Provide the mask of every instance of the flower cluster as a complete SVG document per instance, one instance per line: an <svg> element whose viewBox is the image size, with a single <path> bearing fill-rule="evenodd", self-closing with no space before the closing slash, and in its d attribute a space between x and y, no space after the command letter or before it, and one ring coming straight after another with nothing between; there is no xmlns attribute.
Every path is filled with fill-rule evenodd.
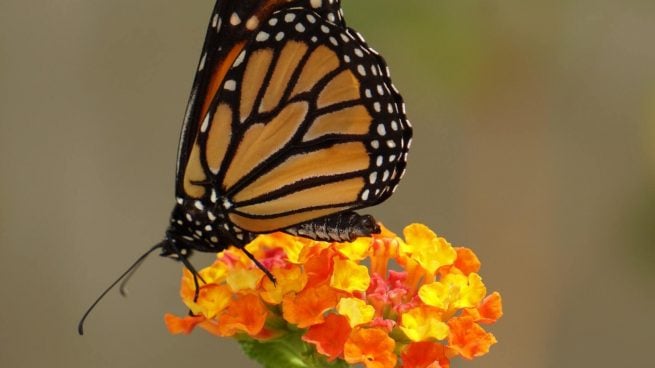
<svg viewBox="0 0 655 368"><path fill-rule="evenodd" d="M493 323L502 316L501 296L496 292L488 294L479 274L480 262L469 248L455 247L423 225L414 224L404 228L404 240L384 228L382 234L348 243L319 242L280 233L260 236L246 247L278 279L275 285L239 249L231 248L218 254L216 263L198 272L202 279L198 299L194 301L195 288L192 274L185 269L182 280L181 296L192 315L183 317L166 314L165 321L171 333L188 333L198 326L217 336L234 336L242 342L253 342L247 350L254 355L255 346L268 345L269 352L280 341L288 342L279 346L294 346L297 351L291 359L313 362L304 366L335 366L339 364L362 364L368 368L397 367L449 367L451 359L457 356L470 359L486 354L496 339L480 325Z"/></svg>

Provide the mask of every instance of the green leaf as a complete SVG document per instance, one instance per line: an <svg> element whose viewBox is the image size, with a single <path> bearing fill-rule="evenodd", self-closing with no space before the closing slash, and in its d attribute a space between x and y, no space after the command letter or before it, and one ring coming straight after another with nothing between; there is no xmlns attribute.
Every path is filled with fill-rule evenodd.
<svg viewBox="0 0 655 368"><path fill-rule="evenodd" d="M318 354L312 346L302 341L300 333L288 333L280 338L264 341L255 340L248 337L243 337L238 340L244 352L252 359L258 362L265 368L345 368L349 366L343 361L338 359L333 362L328 362L322 355Z"/></svg>

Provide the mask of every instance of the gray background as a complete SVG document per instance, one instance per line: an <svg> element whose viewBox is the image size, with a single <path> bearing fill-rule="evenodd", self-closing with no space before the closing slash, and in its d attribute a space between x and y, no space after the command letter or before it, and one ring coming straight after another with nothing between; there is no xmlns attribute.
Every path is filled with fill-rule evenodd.
<svg viewBox="0 0 655 368"><path fill-rule="evenodd" d="M654 265L655 171L655 3L651 1L493 1L345 0L346 17L388 61L396 84L404 94L416 133L407 175L394 198L370 211L396 232L412 221L424 222L456 244L472 246L483 261L482 275L490 290L499 290L504 298L506 315L492 330L500 341L486 357L470 364L455 362L454 367L601 367L650 365L655 325ZM163 312L185 313L177 295L181 265L152 256L132 281L129 299L112 292L88 320L86 337L76 336L75 324L83 311L102 289L163 234L173 202L173 174L179 128L213 1L147 0L0 1L0 291L0 367L110 367L251 366L232 341L216 339L199 330L189 337L169 336L162 321Z"/></svg>

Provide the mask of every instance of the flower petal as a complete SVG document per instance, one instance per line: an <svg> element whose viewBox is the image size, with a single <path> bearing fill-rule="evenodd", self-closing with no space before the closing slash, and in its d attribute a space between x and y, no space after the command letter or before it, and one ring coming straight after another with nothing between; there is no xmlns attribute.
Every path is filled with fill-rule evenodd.
<svg viewBox="0 0 655 368"><path fill-rule="evenodd" d="M360 237L353 241L353 242L335 243L334 244L335 249L341 254L347 258L353 261L360 261L368 257L371 246L373 242L373 238L364 237Z"/></svg>
<svg viewBox="0 0 655 368"><path fill-rule="evenodd" d="M442 340L448 336L449 332L448 325L441 320L442 316L441 311L435 308L427 306L420 306L411 309L402 314L400 328L407 336L411 340L415 342L424 341L432 339Z"/></svg>
<svg viewBox="0 0 655 368"><path fill-rule="evenodd" d="M359 265L355 261L348 260L334 259L334 270L330 282L330 286L343 291L352 292L358 291L362 292L367 290L371 281L367 266Z"/></svg>
<svg viewBox="0 0 655 368"><path fill-rule="evenodd" d="M386 331L376 328L368 329L355 329L351 334L344 347L344 359L350 364L355 364L362 363L368 368L393 368L396 364L397 358L394 352L395 345L395 341L387 335Z"/></svg>
<svg viewBox="0 0 655 368"><path fill-rule="evenodd" d="M164 316L165 323L167 328L171 334L189 334L195 327L197 325L206 319L202 316L193 316L179 317L169 313L166 313Z"/></svg>
<svg viewBox="0 0 655 368"><path fill-rule="evenodd" d="M466 275L479 272L481 265L480 261L472 250L468 248L464 247L455 248L457 254L457 258L454 264L455 268L456 267Z"/></svg>
<svg viewBox="0 0 655 368"><path fill-rule="evenodd" d="M446 347L440 343L430 342L416 342L408 344L403 350L402 354L403 368L446 368L450 367L450 362L446 355Z"/></svg>
<svg viewBox="0 0 655 368"><path fill-rule="evenodd" d="M342 298L337 305L336 309L339 314L347 317L351 327L355 327L372 321L375 313L375 309L372 305L367 305L365 301L357 298Z"/></svg>
<svg viewBox="0 0 655 368"><path fill-rule="evenodd" d="M332 361L338 357L343 353L344 345L350 334L351 328L346 317L335 314L330 314L325 318L325 322L310 327L307 332L303 335L302 340L315 345L318 352L328 357L328 360Z"/></svg>
<svg viewBox="0 0 655 368"><path fill-rule="evenodd" d="M464 310L462 317L463 316L470 316L476 322L487 324L495 323L503 315L502 306L502 298L498 292L494 292L486 297L478 307Z"/></svg>
<svg viewBox="0 0 655 368"><path fill-rule="evenodd" d="M448 341L449 347L458 353L463 357L467 359L472 359L486 354L489 350L491 345L495 344L497 341L493 334L486 332L481 326L476 323L469 317L457 317L449 320L448 325L451 331Z"/></svg>
<svg viewBox="0 0 655 368"><path fill-rule="evenodd" d="M253 268L254 269L236 268L229 272L226 278L227 284L229 285L233 292L248 291L255 290L259 282L264 276L263 272L259 269Z"/></svg>
<svg viewBox="0 0 655 368"><path fill-rule="evenodd" d="M260 289L261 290L260 295L265 302L272 304L280 304L282 301L284 296L290 293L295 293L301 291L305 286L307 282L307 276L299 266L295 265L287 269L275 269L271 270L278 283L274 284L267 278L263 278Z"/></svg>
<svg viewBox="0 0 655 368"><path fill-rule="evenodd" d="M470 273L468 277L461 274L448 274L439 281L424 285L419 290L419 296L425 304L445 310L468 308L476 307L480 302L486 293L486 289L479 275L475 273Z"/></svg>
<svg viewBox="0 0 655 368"><path fill-rule="evenodd" d="M452 265L457 257L457 253L450 244L443 238L437 237L437 235L424 225L418 224L413 224L408 226L404 230L405 242L401 243L400 251L410 255L412 259L416 260L428 273L433 274L441 267L447 265Z"/></svg>
<svg viewBox="0 0 655 368"><path fill-rule="evenodd" d="M309 287L297 294L289 294L284 297L282 302L283 314L284 319L290 323L297 325L300 329L324 322L324 312L336 306L340 293L326 284L322 284L314 287Z"/></svg>
<svg viewBox="0 0 655 368"><path fill-rule="evenodd" d="M257 295L251 294L239 295L218 318L218 327L222 336L231 336L238 332L245 332L252 336L257 335L263 329L268 313L268 311Z"/></svg>

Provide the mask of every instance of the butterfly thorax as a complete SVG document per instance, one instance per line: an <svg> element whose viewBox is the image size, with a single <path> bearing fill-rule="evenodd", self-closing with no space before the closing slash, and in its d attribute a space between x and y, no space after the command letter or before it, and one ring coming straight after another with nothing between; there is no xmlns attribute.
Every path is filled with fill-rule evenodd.
<svg viewBox="0 0 655 368"><path fill-rule="evenodd" d="M197 200L178 199L171 215L170 225L166 232L166 238L170 244L164 250L163 255L185 255L194 250L204 252L219 252L231 245L241 245L244 240L251 240L249 235L244 234L238 239L232 236L235 230L239 233L241 229L234 229L226 219L227 213L231 206L231 202L226 198L220 197L208 207L204 202Z"/></svg>

